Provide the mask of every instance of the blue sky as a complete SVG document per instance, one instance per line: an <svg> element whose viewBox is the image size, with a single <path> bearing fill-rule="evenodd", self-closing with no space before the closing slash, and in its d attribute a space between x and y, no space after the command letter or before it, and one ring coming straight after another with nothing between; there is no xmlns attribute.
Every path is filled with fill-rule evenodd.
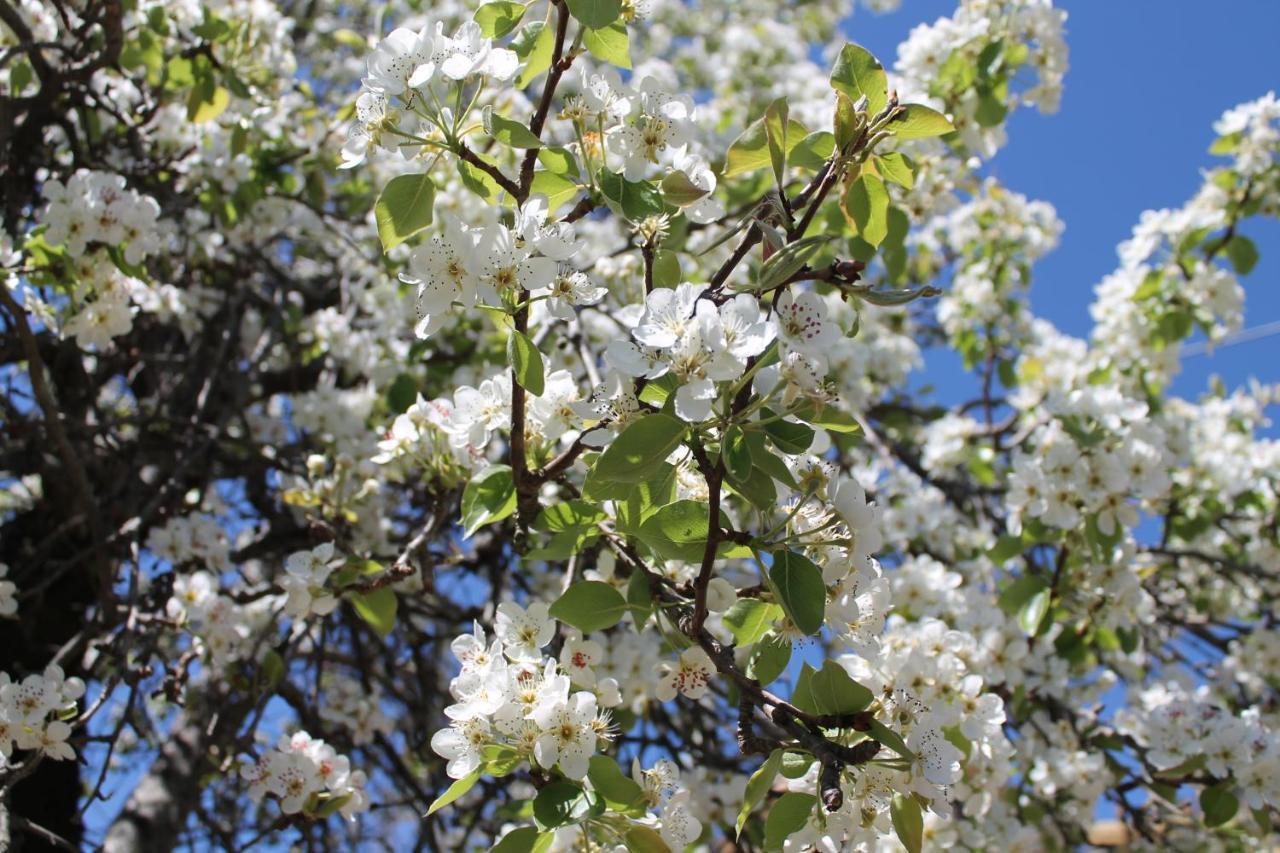
<svg viewBox="0 0 1280 853"><path fill-rule="evenodd" d="M1071 60L1060 112L1046 117L1031 109L1014 113L1009 124L1009 142L987 168L1012 190L1053 203L1066 226L1059 248L1036 264L1031 297L1034 309L1068 333L1085 337L1092 325L1088 312L1093 286L1116 266L1115 246L1127 237L1143 209L1179 206L1199 188L1201 170L1215 163L1206 150L1214 138L1212 125L1225 109L1280 88L1280 68L1274 39L1280 31L1280 3L1275 0L1222 0L1211 5L1175 0L1068 0L1054 4L1068 11L1067 34ZM1232 388L1254 377L1266 382L1280 382L1280 335L1276 335L1188 358L1173 391L1194 399L1216 373ZM891 69L897 46L915 24L951 14L956 0L905 0L899 12L879 16L859 9L845 35L874 51ZM1256 242L1263 258L1245 280L1247 329L1280 319L1280 223L1250 222L1241 230Z"/></svg>

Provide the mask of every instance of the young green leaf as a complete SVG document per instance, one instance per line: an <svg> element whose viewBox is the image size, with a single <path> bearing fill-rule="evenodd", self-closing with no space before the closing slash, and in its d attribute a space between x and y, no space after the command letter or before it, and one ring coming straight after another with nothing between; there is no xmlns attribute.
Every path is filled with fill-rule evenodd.
<svg viewBox="0 0 1280 853"><path fill-rule="evenodd" d="M517 828L506 834L495 846L491 848L490 853L541 853L550 847L556 836L551 831L541 832L535 827L526 826Z"/></svg>
<svg viewBox="0 0 1280 853"><path fill-rule="evenodd" d="M826 659L821 670L816 671L804 663L791 700L799 709L816 714L847 714L856 713L866 709L875 698L870 690L852 679L838 663Z"/></svg>
<svg viewBox="0 0 1280 853"><path fill-rule="evenodd" d="M630 46L628 32L624 23L620 20L602 28L585 30L583 36L583 44L592 55L602 61L624 69L631 69Z"/></svg>
<svg viewBox="0 0 1280 853"><path fill-rule="evenodd" d="M485 38L491 39L500 38L511 32L521 21L527 8L524 4L507 0L494 0L479 7L473 17L479 25Z"/></svg>
<svg viewBox="0 0 1280 853"><path fill-rule="evenodd" d="M586 27L596 29L607 27L620 17L622 9L621 0L567 0L569 8L574 17Z"/></svg>
<svg viewBox="0 0 1280 853"><path fill-rule="evenodd" d="M895 793L890 805L891 820L899 840L909 853L921 853L923 841L923 818L920 804L913 796Z"/></svg>
<svg viewBox="0 0 1280 853"><path fill-rule="evenodd" d="M499 521L509 516L515 510L516 500L512 471L508 465L494 465L477 474L464 489L461 503L464 537L470 537L482 526Z"/></svg>
<svg viewBox="0 0 1280 853"><path fill-rule="evenodd" d="M545 371L541 354L528 336L518 331L513 330L508 338L507 351L508 361L520 386L536 397L541 396L545 389Z"/></svg>
<svg viewBox="0 0 1280 853"><path fill-rule="evenodd" d="M356 593L352 595L351 602L358 615L381 637L386 637L394 627L398 604L397 596L390 587L382 587L365 593Z"/></svg>
<svg viewBox="0 0 1280 853"><path fill-rule="evenodd" d="M1201 791L1199 799L1204 818L1205 826L1210 827L1220 826L1231 820L1237 812L1239 807L1239 801L1231 791L1232 783L1228 781L1223 781L1211 786L1206 787Z"/></svg>
<svg viewBox="0 0 1280 853"><path fill-rule="evenodd" d="M944 115L928 107L918 104L907 104L904 113L890 123L887 128L899 139L916 139L944 135L952 132L956 129Z"/></svg>
<svg viewBox="0 0 1280 853"><path fill-rule="evenodd" d="M397 176L388 182L377 199L374 209L378 232L384 251L388 251L431 224L433 216L434 193L435 187L428 174L408 174Z"/></svg>
<svg viewBox="0 0 1280 853"><path fill-rule="evenodd" d="M538 21L525 27L513 41L511 47L525 62L525 66L517 78L516 83L517 88L524 88L549 68L554 55L555 37L555 28Z"/></svg>
<svg viewBox="0 0 1280 853"><path fill-rule="evenodd" d="M868 100L867 113L874 116L888 103L886 72L882 65L869 51L854 43L847 43L841 50L830 76L831 86L846 95L854 102L865 96Z"/></svg>
<svg viewBox="0 0 1280 853"><path fill-rule="evenodd" d="M428 816L451 804L468 791L477 783L483 773L483 766L464 777L453 782L430 806L426 814Z"/></svg>
<svg viewBox="0 0 1280 853"><path fill-rule="evenodd" d="M759 641L774 625L783 614L782 608L777 605L750 598L741 598L735 602L723 617L723 621L733 635L738 645L745 646Z"/></svg>
<svg viewBox="0 0 1280 853"><path fill-rule="evenodd" d="M843 209L849 221L856 229L860 237L872 246L878 246L888 234L888 218L889 196L882 179L865 172L848 184L841 201Z"/></svg>
<svg viewBox="0 0 1280 853"><path fill-rule="evenodd" d="M641 417L625 429L601 454L592 471L594 477L606 482L637 483L648 479L680 443L686 432L687 424L672 415L658 413Z"/></svg>
<svg viewBox="0 0 1280 853"><path fill-rule="evenodd" d="M826 589L820 569L806 557L794 551L779 551L773 553L773 561L768 574L770 585L790 619L803 634L817 634L823 624L826 601Z"/></svg>
<svg viewBox="0 0 1280 853"><path fill-rule="evenodd" d="M619 621L627 610L628 606L621 594L609 584L599 581L582 581L571 585L567 591L551 605L549 612L552 617L586 633L611 627Z"/></svg>
<svg viewBox="0 0 1280 853"><path fill-rule="evenodd" d="M536 136L523 124L495 113L491 105L485 107L482 112L482 120L485 132L498 141L511 147L523 149L531 149L540 148L542 144L540 139Z"/></svg>
<svg viewBox="0 0 1280 853"><path fill-rule="evenodd" d="M794 792L787 792L774 802L766 819L764 846L766 851L781 851L787 837L803 828L806 824L818 799L813 795Z"/></svg>
<svg viewBox="0 0 1280 853"><path fill-rule="evenodd" d="M751 812L764 798L770 789L780 769L784 752L780 749L774 749L766 761L753 774L747 783L742 803L735 824L735 837L740 837L747 820Z"/></svg>
<svg viewBox="0 0 1280 853"><path fill-rule="evenodd" d="M591 805L586 793L579 785L565 781L557 781L543 787L533 801L533 814L538 826L545 830L577 823L591 811Z"/></svg>

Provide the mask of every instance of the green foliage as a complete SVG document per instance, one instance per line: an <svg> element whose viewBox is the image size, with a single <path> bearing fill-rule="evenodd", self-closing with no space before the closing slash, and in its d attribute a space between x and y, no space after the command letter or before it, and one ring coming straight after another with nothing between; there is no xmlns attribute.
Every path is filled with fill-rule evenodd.
<svg viewBox="0 0 1280 853"><path fill-rule="evenodd" d="M519 385L535 397L543 395L545 388L545 369L541 354L530 338L522 332L512 330L508 338L507 349L507 358Z"/></svg>
<svg viewBox="0 0 1280 853"><path fill-rule="evenodd" d="M464 490L461 505L464 536L471 537L480 527L502 520L513 513L516 505L516 498L513 475L509 465L494 465L480 472L470 480Z"/></svg>
<svg viewBox="0 0 1280 853"><path fill-rule="evenodd" d="M752 774L746 786L742 804L735 822L735 835L739 838L751 812L766 796L781 767L783 750L775 748L761 766Z"/></svg>
<svg viewBox="0 0 1280 853"><path fill-rule="evenodd" d="M602 453L591 472L595 479L606 482L625 483L637 483L649 478L681 442L687 429L686 423L671 415L659 413L642 416L624 430Z"/></svg>
<svg viewBox="0 0 1280 853"><path fill-rule="evenodd" d="M572 584L566 592L552 604L549 611L551 616L586 633L611 627L621 620L628 608L627 602L619 592L609 584L598 581L581 581Z"/></svg>
<svg viewBox="0 0 1280 853"><path fill-rule="evenodd" d="M786 792L771 806L766 820L764 845L766 851L781 851L786 838L804 827L817 802L817 798L813 795L794 792Z"/></svg>
<svg viewBox="0 0 1280 853"><path fill-rule="evenodd" d="M384 251L389 251L432 223L435 186L428 174L401 174L388 182L376 201L374 209L378 232Z"/></svg>
<svg viewBox="0 0 1280 853"><path fill-rule="evenodd" d="M485 38L493 39L503 37L515 29L519 24L527 9L527 5L509 0L494 0L479 7L473 17L479 25Z"/></svg>
<svg viewBox="0 0 1280 853"><path fill-rule="evenodd" d="M814 563L800 553L792 551L778 551L773 554L773 561L768 573L769 584L790 619L803 634L818 634L824 621L826 590L821 571Z"/></svg>
<svg viewBox="0 0 1280 853"><path fill-rule="evenodd" d="M792 702L803 711L815 714L849 714L864 711L875 698L870 690L852 679L840 665L830 660L825 660L821 669L816 671L806 663L802 667L792 697Z"/></svg>
<svg viewBox="0 0 1280 853"><path fill-rule="evenodd" d="M839 54L830 76L831 86L849 97L855 103L864 96L868 99L867 112L872 115L878 113L888 102L886 73L882 65L869 51L854 43L847 43Z"/></svg>
<svg viewBox="0 0 1280 853"><path fill-rule="evenodd" d="M395 625L398 602L395 592L389 587L381 587L369 592L351 594L351 602L358 615L381 637L385 637L391 632Z"/></svg>

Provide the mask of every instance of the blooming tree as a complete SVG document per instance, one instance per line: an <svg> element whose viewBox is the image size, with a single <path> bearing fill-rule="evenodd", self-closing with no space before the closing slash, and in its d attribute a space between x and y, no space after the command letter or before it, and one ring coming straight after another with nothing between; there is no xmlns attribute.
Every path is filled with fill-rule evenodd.
<svg viewBox="0 0 1280 853"><path fill-rule="evenodd" d="M1277 387L1209 388L1195 401L1168 392L1189 336L1216 341L1241 328L1245 276L1259 257L1246 225L1280 206L1280 105L1271 94L1223 114L1202 189L1180 209L1145 212L1095 296L1091 338L1070 338L1030 311L1033 262L1053 248L1062 227L1052 208L983 177L1012 110L1057 108L1066 68L1065 15L1046 0L961 0L953 16L914 29L889 67L838 32L858 33L851 0L575 0L305 3L300 0L0 0L0 83L4 105L0 378L5 406L0 544L0 843L132 850L176 847L545 851L1060 849L1111 839L1147 849L1266 846L1280 802L1279 444L1261 434ZM934 352L960 353L973 391L919 392Z"/></svg>

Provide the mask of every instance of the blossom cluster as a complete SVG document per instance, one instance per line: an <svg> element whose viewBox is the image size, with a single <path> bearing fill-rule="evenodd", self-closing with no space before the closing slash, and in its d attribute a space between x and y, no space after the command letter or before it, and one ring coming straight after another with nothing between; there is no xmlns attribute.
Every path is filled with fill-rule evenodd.
<svg viewBox="0 0 1280 853"><path fill-rule="evenodd" d="M445 710L452 724L432 735L432 749L448 760L447 775L462 779L483 765L486 746L509 746L519 758L534 761L546 770L558 766L567 778L583 780L600 741L608 742L614 734L609 711L599 706L597 694L589 690L571 690L575 683L582 687L583 673L590 670L593 649L585 646L567 651L571 668L563 669L554 659L543 657L542 648L551 642L556 629L545 604L534 602L526 608L511 602L500 604L494 626L494 638L487 644L484 631L477 623L472 634L460 636L452 644L453 653L463 667L450 683L450 693L456 701Z"/></svg>
<svg viewBox="0 0 1280 853"><path fill-rule="evenodd" d="M286 815L303 814L310 817L323 817L336 812L353 821L358 813L368 810L370 803L365 791L366 775L362 770L352 770L347 756L338 754L333 747L303 731L290 735L282 735L274 748L267 751L253 763L240 766L240 776L249 783L249 795L259 802L268 794L279 800L281 811Z"/></svg>
<svg viewBox="0 0 1280 853"><path fill-rule="evenodd" d="M85 685L80 678L67 678L60 667L51 664L40 674L33 674L15 682L7 672L0 672L0 769L10 762L15 750L31 750L54 760L73 760L76 752L67 741L72 731L72 725L66 721L75 716L77 701L85 694Z"/></svg>

